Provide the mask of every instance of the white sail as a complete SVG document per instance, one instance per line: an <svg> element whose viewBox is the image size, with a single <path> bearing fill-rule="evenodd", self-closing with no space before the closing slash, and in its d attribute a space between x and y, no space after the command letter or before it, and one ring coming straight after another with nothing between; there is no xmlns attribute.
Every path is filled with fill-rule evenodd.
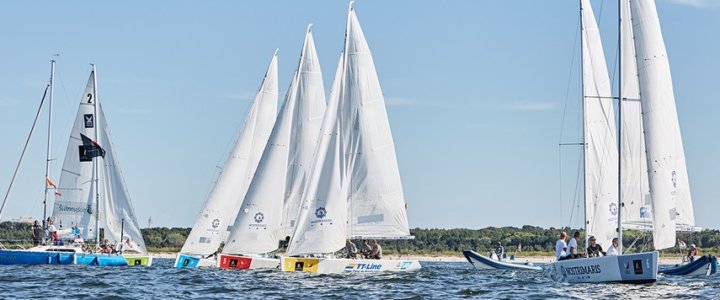
<svg viewBox="0 0 720 300"><path fill-rule="evenodd" d="M342 248L346 237L378 237L399 238L410 236L406 210L393 142L386 113L384 100L371 55L353 8L351 6L348 17L344 50L337 72L324 122L321 139L307 188L304 194L299 223L288 250L289 256L305 254L333 252Z"/></svg>
<svg viewBox="0 0 720 300"><path fill-rule="evenodd" d="M54 201L52 217L58 230L69 230L73 227L79 227L82 237L87 240L94 240L96 235L95 220L98 209L95 203L95 193L93 181L94 163L95 159L84 156L82 135L94 139L96 135L95 131L98 124L95 112L95 90L93 78L94 74L92 71L81 100L69 140L62 168L56 196Z"/></svg>
<svg viewBox="0 0 720 300"><path fill-rule="evenodd" d="M287 250L287 256L320 253L330 253L338 250L345 246L344 240L347 234L347 188L343 186L342 178L343 173L342 163L339 115L341 107L339 96L344 69L344 53L338 64L326 111L321 128L318 143L310 170L308 174L307 182L302 194L302 203L298 216L298 221Z"/></svg>
<svg viewBox="0 0 720 300"><path fill-rule="evenodd" d="M584 112L585 162L585 202L587 235L596 237L598 244L608 248L616 234L618 210L617 203L618 186L617 173L618 159L613 102L610 83L598 28L589 0L582 0L581 4L582 18L582 48Z"/></svg>
<svg viewBox="0 0 720 300"><path fill-rule="evenodd" d="M277 50L273 56L259 91L247 116L232 151L224 164L222 172L215 184L180 253L206 255L216 252L220 244L225 238L229 229L228 225L233 224L241 204L266 144L276 118L278 95L277 64Z"/></svg>
<svg viewBox="0 0 720 300"><path fill-rule="evenodd" d="M647 170L647 161L645 151L645 145L642 121L642 111L638 78L635 47L633 40L633 35L630 11L630 0L621 0L621 62L621 93L622 104L621 125L621 183L623 208L622 215L624 228L652 230L652 201L650 195Z"/></svg>
<svg viewBox="0 0 720 300"><path fill-rule="evenodd" d="M294 76L283 105L242 205L223 251L227 253L242 254L258 254L271 252L277 249L280 238L281 220L289 172L289 154L298 152L298 147L310 146L310 149L300 149L308 152L310 159L315 145L304 145L303 139L317 140L319 133L319 126L315 127L313 132L302 132L308 129L304 124L312 117L309 113L325 107L320 69L311 33L308 29L298 68ZM297 173L298 167L291 170ZM295 175L304 176L304 172ZM304 133L310 136L299 136ZM294 213L299 209L293 208Z"/></svg>
<svg viewBox="0 0 720 300"><path fill-rule="evenodd" d="M299 77L297 88L298 103L296 110L296 119L291 132L286 189L286 194L284 202L280 238L292 235L296 225L301 203L302 193L307 181L314 154L317 146L326 106L321 69L315 48L312 32L308 29L303 52L301 56Z"/></svg>
<svg viewBox="0 0 720 300"><path fill-rule="evenodd" d="M99 116L99 130L101 130L100 140L99 144L105 149L107 155L102 159L101 176L101 181L105 191L102 198L104 205L104 235L109 242L116 245L123 244L124 251L132 250L141 253L147 253L144 240L130 198L114 147L104 113L102 109L102 105L98 105L97 112Z"/></svg>
<svg viewBox="0 0 720 300"><path fill-rule="evenodd" d="M654 1L650 0L631 1L631 11L637 58L645 137L649 175L649 183L653 206L654 244L655 249L664 249L675 246L676 232L676 224L686 222L694 224L686 166L675 102L669 63Z"/></svg>

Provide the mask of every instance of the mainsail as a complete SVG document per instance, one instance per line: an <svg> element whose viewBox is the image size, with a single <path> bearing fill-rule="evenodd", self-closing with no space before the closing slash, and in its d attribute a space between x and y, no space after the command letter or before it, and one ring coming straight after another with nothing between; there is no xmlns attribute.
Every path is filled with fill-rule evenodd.
<svg viewBox="0 0 720 300"><path fill-rule="evenodd" d="M348 15L344 49L336 74L322 129L322 133L303 199L298 225L288 250L289 256L317 253L331 253L344 247L344 240L349 237L388 238L403 238L410 235L402 187L384 100L370 51L352 5Z"/></svg>
<svg viewBox="0 0 720 300"><path fill-rule="evenodd" d="M691 203L690 192L684 153L677 114L669 64L655 4L652 0L631 1L630 8L635 47L637 55L637 64L642 102L643 121L649 178L650 193L652 198L654 232L653 237L655 249L664 249L675 246L676 232L676 224L683 223L694 224L694 217Z"/></svg>
<svg viewBox="0 0 720 300"><path fill-rule="evenodd" d="M278 241L285 236L280 236L281 224L286 190L298 189L291 184L301 184L304 180L306 171L319 134L319 123L325 107L321 72L311 31L308 27L298 68L295 74L276 122L234 224L223 251L227 253L242 254L258 254L271 252L278 247ZM297 213L298 208L288 206L285 214ZM287 204L300 205L296 200ZM288 161L292 152L294 161Z"/></svg>
<svg viewBox="0 0 720 300"><path fill-rule="evenodd" d="M228 225L233 224L241 204L267 142L276 118L278 95L277 62L277 50L273 56L260 88L232 150L223 167L222 172L216 182L181 251L188 254L207 255L214 253L224 240L229 229Z"/></svg>
<svg viewBox="0 0 720 300"><path fill-rule="evenodd" d="M81 236L87 240L95 240L97 231L94 224L95 217L99 212L95 202L94 175L94 164L97 160L95 151L83 143L83 137L92 139L96 138L96 130L98 123L95 108L95 95L94 70L90 76L82 97L69 140L62 168L52 214L57 230L69 232L74 226L81 230Z"/></svg>
<svg viewBox="0 0 720 300"><path fill-rule="evenodd" d="M598 27L589 0L581 0L582 22L583 105L584 109L585 203L587 236L595 236L599 245L608 246L616 235L618 211L617 202L617 175L618 157L615 130L615 122L611 87L603 51Z"/></svg>
<svg viewBox="0 0 720 300"><path fill-rule="evenodd" d="M621 99L620 103L622 107L621 120L621 187L623 228L652 230L652 201L650 195L647 170L647 162L642 120L642 111L638 78L635 45L634 46L629 0L620 0L621 20L621 55L620 59L621 69Z"/></svg>

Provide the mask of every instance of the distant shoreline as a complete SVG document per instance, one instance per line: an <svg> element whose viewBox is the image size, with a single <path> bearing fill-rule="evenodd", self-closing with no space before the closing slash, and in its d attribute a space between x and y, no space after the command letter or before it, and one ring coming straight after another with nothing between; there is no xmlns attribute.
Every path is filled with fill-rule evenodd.
<svg viewBox="0 0 720 300"><path fill-rule="evenodd" d="M417 260L423 262L467 262L460 252L458 256L442 255L386 255L384 259L405 260ZM527 256L525 257L518 257L513 261L509 262L516 262L520 263L524 262L535 263L542 263L544 264L553 262L556 259L552 256ZM660 265L675 265L681 263L682 259L681 257L660 257ZM177 254L172 252L152 252L148 253L154 258L171 259L175 259Z"/></svg>

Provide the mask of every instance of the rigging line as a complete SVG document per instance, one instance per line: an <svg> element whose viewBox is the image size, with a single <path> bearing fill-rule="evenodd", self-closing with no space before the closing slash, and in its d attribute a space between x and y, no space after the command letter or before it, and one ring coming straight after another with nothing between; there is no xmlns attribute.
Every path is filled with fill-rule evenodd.
<svg viewBox="0 0 720 300"><path fill-rule="evenodd" d="M583 160L584 159L579 159L578 162L578 168L576 180L576 184L574 192L573 203L571 211L571 214L569 222L569 227L573 227L571 226L572 224L573 216L575 212L576 205L577 205L578 215L580 212L580 204L578 201L579 196L578 195L580 188L581 177L580 177L583 170L582 166ZM584 174L581 175L584 176Z"/></svg>
<svg viewBox="0 0 720 300"><path fill-rule="evenodd" d="M577 47L579 34L580 30L581 20L579 17L578 20L574 37L573 47L570 64L570 69L568 77L566 89L565 100L562 117L559 140L559 144L561 144L563 139L565 120L566 120L567 110L571 85L575 63L575 59L577 52ZM562 224L563 210L562 211L563 204L562 200L563 195L562 191L563 187L562 182L562 148L563 147L559 146L558 154L559 158L559 169L558 173L559 179L559 190L560 212L560 224Z"/></svg>
<svg viewBox="0 0 720 300"><path fill-rule="evenodd" d="M51 84L48 84L45 89L39 106L29 134L22 150L21 155L14 172L7 190L3 200L2 205L0 205L0 219L8 198L10 194L17 175L18 175L19 169L23 160L30 141L35 129L42 110L43 105L49 89Z"/></svg>
<svg viewBox="0 0 720 300"><path fill-rule="evenodd" d="M559 140L559 144L562 140L564 131L564 127L567 113L566 114L569 100L569 96L574 70L576 54L577 54L577 47L580 28L580 24L581 20L578 20L578 23L574 39L573 48L571 59L570 70L567 82L566 92L565 99L565 104L564 104L562 117L560 135Z"/></svg>

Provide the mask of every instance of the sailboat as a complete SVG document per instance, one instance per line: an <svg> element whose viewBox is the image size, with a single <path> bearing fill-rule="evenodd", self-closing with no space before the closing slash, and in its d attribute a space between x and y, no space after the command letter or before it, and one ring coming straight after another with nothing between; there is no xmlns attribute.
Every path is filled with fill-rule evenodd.
<svg viewBox="0 0 720 300"><path fill-rule="evenodd" d="M651 217L651 224L655 249L665 249L676 245L676 231L696 232L703 229L696 226L695 221L687 169L676 108L669 62L660 29L660 24L654 1L621 0L621 48L621 65L623 69L621 87L622 154L629 156L620 166L624 176L621 182L623 203L635 212L634 224L647 225L643 218ZM668 275L710 275L716 273L718 268L717 257L706 255L690 263L671 267L661 268L658 272ZM636 203L645 204L649 202L642 198L645 190L637 187L645 187L646 181L650 189L651 209L642 206L638 209ZM632 160L641 156L640 164Z"/></svg>
<svg viewBox="0 0 720 300"><path fill-rule="evenodd" d="M422 268L417 260L384 260L335 258L332 254L344 247L347 239L410 239L406 207L396 156L383 96L370 51L351 2L348 14L344 47L336 73L313 162L303 194L297 225L291 239L285 256L281 256L281 267L283 271L300 271L317 273L370 272L387 271L414 271Z"/></svg>
<svg viewBox="0 0 720 300"><path fill-rule="evenodd" d="M612 238L616 237L622 242L622 225L619 181L619 156L617 144L613 103L614 99L611 95L611 85L608 74L598 28L589 0L580 0L581 21L582 67L583 97L583 149L586 246L588 238L593 235L601 246L610 247ZM657 277L658 259L658 252L652 252L563 260L551 263L552 278L570 282L613 282L640 283L655 282Z"/></svg>
<svg viewBox="0 0 720 300"><path fill-rule="evenodd" d="M97 95L97 74L94 66L84 92L69 141L55 197L52 216L60 235L73 240L94 241L95 245L107 244L116 245L116 249L128 254L126 259L130 265L150 266L153 258L148 255L114 147L105 115Z"/></svg>
<svg viewBox="0 0 720 300"><path fill-rule="evenodd" d="M98 103L95 65L83 94L66 153L59 184L55 185L50 178L50 167L51 155L50 142L52 134L49 129L46 170L46 186L44 204L47 204L47 194L54 188L56 197L53 207L53 217L46 220L55 224L43 224L56 229L53 235L53 244L47 245L44 236L42 245L25 250L0 250L0 264L75 264L113 266L123 266L129 263L122 254L92 253L99 249L101 239L119 246L113 250L135 252L131 265L150 265L153 261L147 254L143 241L112 144L102 108ZM49 116L48 128L52 129L52 100L54 80L54 59L51 68L51 78L49 86ZM103 200L103 210L100 206L101 195ZM100 215L104 211L101 225ZM88 246L94 242L95 246Z"/></svg>
<svg viewBox="0 0 720 300"><path fill-rule="evenodd" d="M320 127L326 106L321 71L310 26L308 26L298 66L272 132L241 207L223 250L218 259L218 267L225 269L279 268L279 259L272 254L279 246L279 241L285 237L284 232L295 222L283 223L283 214L289 215L296 214L299 208L297 193L304 183L320 131Z"/></svg>
<svg viewBox="0 0 720 300"><path fill-rule="evenodd" d="M620 160L618 164L618 205L609 210L617 215L618 240L622 241L622 228L640 229L651 228L653 232L653 246L656 251L675 246L676 230L691 231L699 230L695 224L684 152L676 109L669 64L654 0L619 0L620 20L620 109ZM555 274L562 274L562 279L575 282L599 282L603 281L638 282L655 281L656 277L650 277L646 270L657 269L657 251L653 252L633 254L647 256L649 258L633 260L631 264L626 263L625 273L619 277L603 271L607 267L578 268L583 264L595 263L607 257L561 261L553 264ZM660 269L660 273L671 275L707 275L717 272L717 259L713 256L705 256L690 264ZM581 4L584 30L583 37L590 41L583 43L583 51L595 49L598 59L602 58L597 27L594 22L588 1L583 0ZM607 99L608 88L593 94L584 89L585 104L593 102L588 97ZM597 63L589 66L583 58L583 68L590 67L594 75L606 76L607 72L602 70L598 73ZM584 85L598 86L597 78L584 77ZM586 205L599 203L594 198L589 200L586 192ZM592 115L586 107L585 114L585 124ZM593 147L593 142L586 139L587 148ZM586 181L588 177L588 167L586 158ZM567 272L569 267L577 268L572 272ZM630 216L621 216L628 211ZM599 270L589 273L584 270ZM593 232L588 228L588 235ZM622 242L619 249L622 253Z"/></svg>
<svg viewBox="0 0 720 300"><path fill-rule="evenodd" d="M228 226L234 222L247 191L271 132L276 116L278 98L277 71L277 50L275 50L264 78L232 150L225 162L222 171L192 228L175 262L175 268L193 268L207 266L217 266L217 257L218 249L226 239L229 230Z"/></svg>

